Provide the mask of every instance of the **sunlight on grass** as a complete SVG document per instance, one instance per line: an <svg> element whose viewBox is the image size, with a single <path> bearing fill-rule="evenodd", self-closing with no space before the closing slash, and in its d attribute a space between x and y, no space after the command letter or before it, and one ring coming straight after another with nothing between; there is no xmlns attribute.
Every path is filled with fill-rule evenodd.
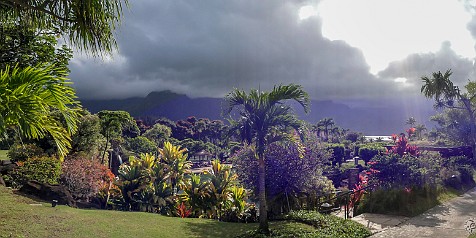
<svg viewBox="0 0 476 238"><path fill-rule="evenodd" d="M0 160L4 160L8 159L7 154L8 150L0 150Z"/></svg>
<svg viewBox="0 0 476 238"><path fill-rule="evenodd" d="M227 237L236 235L255 228L257 224L230 223L220 222L212 220L192 218L183 219L175 217L168 217L150 213L76 209L65 206L58 206L53 209L49 203L35 201L15 194L8 188L0 187L0 230L0 237L93 237L97 238L106 237L218 237ZM41 204L40 206L28 204Z"/></svg>

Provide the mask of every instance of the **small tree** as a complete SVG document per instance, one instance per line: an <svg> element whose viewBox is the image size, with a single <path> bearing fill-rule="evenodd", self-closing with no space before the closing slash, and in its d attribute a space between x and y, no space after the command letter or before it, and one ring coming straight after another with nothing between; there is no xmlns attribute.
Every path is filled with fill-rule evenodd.
<svg viewBox="0 0 476 238"><path fill-rule="evenodd" d="M462 92L459 87L454 85L450 78L452 74L451 70L447 70L444 74L439 71L433 73L431 78L425 76L421 78L424 84L421 88L421 92L428 98L433 98L435 101L435 107L440 108L446 108L462 110L466 112L469 118L470 122L469 134L471 135L471 142L470 146L472 147L473 157L476 161L476 117L475 113L476 107L475 103L476 101L476 82L472 81L468 82L465 87L466 92Z"/></svg>
<svg viewBox="0 0 476 238"><path fill-rule="evenodd" d="M265 187L266 189L265 152L267 147L273 139L270 138L273 132L287 131L289 127L299 127L300 124L291 111L291 106L282 103L287 100L296 100L304 109L306 113L308 111L310 102L308 94L304 91L300 85L289 84L291 85L285 85L275 86L271 92L264 92L256 90L252 90L249 94L241 90L235 89L225 97L226 104L224 114L230 115L233 110L237 109L240 116L239 120L233 122L234 126L239 129L242 139L248 143L254 145L256 149L256 156L258 160L259 188L259 200L260 224L259 229L261 233L269 234L269 228L267 214L266 196Z"/></svg>

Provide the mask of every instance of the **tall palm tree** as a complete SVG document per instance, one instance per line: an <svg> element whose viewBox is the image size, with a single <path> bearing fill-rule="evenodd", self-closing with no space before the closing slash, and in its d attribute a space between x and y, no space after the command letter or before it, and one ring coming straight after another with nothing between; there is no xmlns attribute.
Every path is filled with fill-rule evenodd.
<svg viewBox="0 0 476 238"><path fill-rule="evenodd" d="M241 117L241 118L233 124L239 126L243 140L255 146L258 162L259 184L258 188L259 192L259 206L260 232L268 234L269 230L267 215L266 195L265 190L266 185L265 183L266 177L264 152L271 141L268 136L274 131L283 131L290 127L298 127L300 123L294 115L290 106L283 103L283 101L290 100L296 100L304 109L308 113L310 100L308 94L304 91L300 85L291 84L285 85L275 86L271 92L262 92L254 89L248 94L242 90L235 89L225 97L224 115L230 115L235 108Z"/></svg>
<svg viewBox="0 0 476 238"><path fill-rule="evenodd" d="M8 67L0 73L0 135L4 134L7 128L14 128L23 136L30 139L39 139L50 135L54 140L58 149L58 154L62 159L71 147L71 135L76 132L79 115L78 109L80 105L76 99L75 90L71 86L67 78L54 75L50 73L61 71L55 66L48 66L28 67L21 69L16 66L12 68ZM65 72L56 75L67 75Z"/></svg>
<svg viewBox="0 0 476 238"><path fill-rule="evenodd" d="M329 129L336 124L332 118L323 118L316 124L319 126L323 128L324 128L325 140L328 141L329 137Z"/></svg>

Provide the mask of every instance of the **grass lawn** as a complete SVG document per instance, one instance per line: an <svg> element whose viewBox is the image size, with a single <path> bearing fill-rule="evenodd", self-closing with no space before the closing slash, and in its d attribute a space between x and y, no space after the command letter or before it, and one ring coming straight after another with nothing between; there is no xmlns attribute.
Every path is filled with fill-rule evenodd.
<svg viewBox="0 0 476 238"><path fill-rule="evenodd" d="M0 237L92 237L96 238L105 237L225 237L231 237L256 228L258 224L228 223L205 219L167 217L152 213L77 209L64 206L51 207L49 203L38 202L12 193L10 189L0 186L0 232ZM43 204L39 207L28 204Z"/></svg>
<svg viewBox="0 0 476 238"><path fill-rule="evenodd" d="M7 154L8 150L0 150L0 160L4 160L8 159Z"/></svg>
<svg viewBox="0 0 476 238"><path fill-rule="evenodd" d="M64 206L51 207L51 204L37 201L15 194L11 189L0 186L0 237L36 237L40 238L47 237L92 237L96 238L107 237L189 237L233 237L258 228L258 224L228 223L205 219L168 217L150 213L138 212L127 212L103 210L97 210L77 209ZM318 214L319 219L325 219L317 223L330 224L327 229L317 228L311 225L291 220L270 222L270 227L273 233L280 234L276 237L339 237L341 230L364 229L363 226L349 220L344 220L334 217L328 217ZM326 231L326 234L321 234L321 231Z"/></svg>

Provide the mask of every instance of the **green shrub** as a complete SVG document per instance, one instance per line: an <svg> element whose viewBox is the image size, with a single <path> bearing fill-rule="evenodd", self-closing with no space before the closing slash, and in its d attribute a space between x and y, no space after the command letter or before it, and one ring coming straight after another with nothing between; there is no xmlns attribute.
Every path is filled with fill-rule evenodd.
<svg viewBox="0 0 476 238"><path fill-rule="evenodd" d="M361 224L350 220L346 220L342 218L337 217L333 215L324 215L314 211L302 211L294 211L285 216L285 219L304 223L315 227L319 233L319 234L313 237L333 237L350 238L367 237L371 235L371 232Z"/></svg>
<svg viewBox="0 0 476 238"><path fill-rule="evenodd" d="M410 217L418 215L435 206L440 203L439 198L440 197L445 194L449 194L451 197L455 190L449 190L441 186L436 187L432 186L427 186L425 187L417 187L393 189L380 189L364 195L358 206L355 208L354 215L365 213L394 214L393 215L409 216Z"/></svg>
<svg viewBox="0 0 476 238"><path fill-rule="evenodd" d="M345 148L343 144L329 144L327 147L327 148L332 150L332 162L334 165L339 164L339 166L344 162L345 150Z"/></svg>
<svg viewBox="0 0 476 238"><path fill-rule="evenodd" d="M7 154L9 158L12 162L23 161L25 161L30 158L35 157L41 157L46 156L46 154L43 149L34 144L23 144L25 145L19 144L14 144L9 150Z"/></svg>
<svg viewBox="0 0 476 238"><path fill-rule="evenodd" d="M128 145L131 151L133 151L138 154L143 154L148 153L153 154L157 151L157 147L155 143L147 138L142 136L138 136L138 137L128 139Z"/></svg>
<svg viewBox="0 0 476 238"><path fill-rule="evenodd" d="M275 222L271 223L271 232L270 237L307 237L332 238L336 237L343 238L354 238L367 237L371 235L371 231L362 225L356 222L337 217L333 215L324 215L314 211L304 211L294 211L283 217L285 221ZM256 238L267 237L255 231L251 231L237 237L252 237Z"/></svg>
<svg viewBox="0 0 476 238"><path fill-rule="evenodd" d="M23 162L18 162L19 167L16 168L8 173L5 177L5 182L13 187L19 187L23 186L27 182L31 180L36 180L43 183L56 184L58 183L61 172L61 163L59 159L51 157L34 157L30 158Z"/></svg>
<svg viewBox="0 0 476 238"><path fill-rule="evenodd" d="M359 154L360 159L364 160L365 164L365 165L375 156L381 153L385 152L386 148L378 144L367 144L362 146L361 146L358 151L358 156Z"/></svg>

